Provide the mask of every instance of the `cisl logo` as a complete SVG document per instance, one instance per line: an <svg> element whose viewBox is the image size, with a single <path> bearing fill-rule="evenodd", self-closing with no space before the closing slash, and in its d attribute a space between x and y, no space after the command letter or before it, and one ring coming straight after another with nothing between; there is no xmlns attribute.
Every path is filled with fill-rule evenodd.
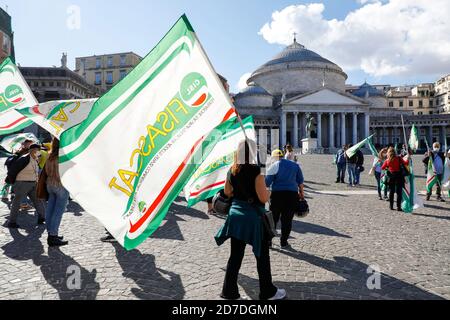
<svg viewBox="0 0 450 320"><path fill-rule="evenodd" d="M201 74L195 72L187 75L183 80L181 84L180 94L183 101L189 106L194 108L198 108L203 106L206 102L210 96L206 80Z"/></svg>
<svg viewBox="0 0 450 320"><path fill-rule="evenodd" d="M25 100L24 93L21 87L17 85L13 84L15 85L11 85L6 88L5 92L0 94L0 107L9 107L17 105L21 103Z"/></svg>

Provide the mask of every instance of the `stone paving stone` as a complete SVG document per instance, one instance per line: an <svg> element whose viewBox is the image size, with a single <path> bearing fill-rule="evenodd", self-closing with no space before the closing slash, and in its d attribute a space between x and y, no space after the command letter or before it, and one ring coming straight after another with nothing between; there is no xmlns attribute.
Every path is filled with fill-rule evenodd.
<svg viewBox="0 0 450 320"><path fill-rule="evenodd" d="M335 178L330 156L306 156L300 158L307 184L306 188L311 214L305 219L294 218L291 242L293 251L281 251L278 246L278 239L274 239L274 249L270 251L274 284L286 289L291 300L340 299L450 299L450 203L427 202L425 208L417 210L413 215L389 211L388 203L369 193L374 190L374 178L363 173L362 186L355 189L334 183ZM213 238L224 222L223 218L207 215L204 202L188 210L184 199L177 198L163 224L156 233L136 250L127 251L117 244L102 243L98 240L104 235L104 228L74 202L70 204L61 224L61 233L71 244L58 249L47 248L45 227L37 227L33 211L21 213L19 223L24 229L12 230L0 227L0 299L112 299L219 299L229 252L229 242L218 248ZM240 294L257 300L259 292L255 260L248 246L242 266L239 282ZM378 266L381 272L381 290L368 290L367 283L369 266ZM67 272L70 266L78 266L81 276L81 288L76 291L67 287L69 276ZM9 212L6 205L0 204L0 226L4 223ZM423 188L423 176L419 173L419 189ZM354 190L366 192L356 195Z"/></svg>

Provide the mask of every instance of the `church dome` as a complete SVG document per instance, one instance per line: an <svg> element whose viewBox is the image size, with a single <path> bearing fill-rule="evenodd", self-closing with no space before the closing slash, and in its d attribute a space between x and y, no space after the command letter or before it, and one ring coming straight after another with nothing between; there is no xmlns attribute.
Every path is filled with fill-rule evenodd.
<svg viewBox="0 0 450 320"><path fill-rule="evenodd" d="M273 97L264 89L262 87L251 85L244 89L234 97L235 101L235 107L272 107L273 103Z"/></svg>
<svg viewBox="0 0 450 320"><path fill-rule="evenodd" d="M364 84L360 86L357 90L353 92L353 95L358 97L360 98L379 97L384 97L385 95L383 92L370 85L366 82Z"/></svg>
<svg viewBox="0 0 450 320"><path fill-rule="evenodd" d="M270 95L266 90L261 87L257 86L248 86L239 93L238 95Z"/></svg>
<svg viewBox="0 0 450 320"><path fill-rule="evenodd" d="M347 76L339 66L324 58L300 44L294 38L294 42L280 53L256 70L248 80L249 84L253 83L264 88L268 92L273 95L305 93L311 91L317 90L325 85L336 90L344 92Z"/></svg>

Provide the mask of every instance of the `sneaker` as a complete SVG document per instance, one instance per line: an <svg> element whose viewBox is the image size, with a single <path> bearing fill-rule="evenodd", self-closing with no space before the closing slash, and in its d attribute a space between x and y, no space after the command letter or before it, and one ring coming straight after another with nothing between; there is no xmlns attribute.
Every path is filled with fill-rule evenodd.
<svg viewBox="0 0 450 320"><path fill-rule="evenodd" d="M442 197L438 197L437 200L437 201L441 202L445 202L445 201Z"/></svg>
<svg viewBox="0 0 450 320"><path fill-rule="evenodd" d="M277 291L275 295L271 298L267 299L270 301L277 300L281 300L285 299L287 295L285 290L283 289L277 289Z"/></svg>
<svg viewBox="0 0 450 320"><path fill-rule="evenodd" d="M427 195L426 197L426 201L430 201L431 195Z"/></svg>
<svg viewBox="0 0 450 320"><path fill-rule="evenodd" d="M19 225L17 223L13 222L9 222L7 226L7 228L12 229L18 229L19 227Z"/></svg>
<svg viewBox="0 0 450 320"><path fill-rule="evenodd" d="M116 239L110 234L109 234L105 236L100 239L103 242L111 243L112 242L116 242Z"/></svg>
<svg viewBox="0 0 450 320"><path fill-rule="evenodd" d="M397 208L398 213L399 212L403 212L402 208Z"/></svg>
<svg viewBox="0 0 450 320"><path fill-rule="evenodd" d="M340 183L340 180L336 180L335 184L336 183Z"/></svg>
<svg viewBox="0 0 450 320"><path fill-rule="evenodd" d="M383 201L382 200L384 199L380 196L379 195L379 200Z"/></svg>
<svg viewBox="0 0 450 320"><path fill-rule="evenodd" d="M45 224L45 219L39 218L37 223L38 225L42 225Z"/></svg>

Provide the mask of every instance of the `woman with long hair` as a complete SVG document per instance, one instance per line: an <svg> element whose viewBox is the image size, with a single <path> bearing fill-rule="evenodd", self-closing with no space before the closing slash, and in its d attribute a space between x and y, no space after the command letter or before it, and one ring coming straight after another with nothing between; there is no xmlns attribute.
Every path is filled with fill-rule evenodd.
<svg viewBox="0 0 450 320"><path fill-rule="evenodd" d="M256 142L249 140L241 141L235 154L234 164L228 174L224 194L233 199L231 209L224 225L215 237L217 244L222 245L226 240L231 239L231 253L228 263L221 297L228 300L240 299L237 281L239 272L245 252L246 244L251 245L257 261L257 267L259 278L261 300L280 300L286 297L285 290L276 288L272 282L269 249L270 237L266 234L262 220L265 213L265 204L270 200L270 194L266 187L264 178L261 174L260 168L256 163Z"/></svg>
<svg viewBox="0 0 450 320"><path fill-rule="evenodd" d="M61 182L59 171L59 139L53 138L51 152L45 165L44 169L47 175L47 190L49 195L46 213L46 224L48 235L48 239L47 241L49 246L63 246L68 244L68 241L63 241L63 237L59 237L59 227L69 199L69 192L64 187Z"/></svg>
<svg viewBox="0 0 450 320"><path fill-rule="evenodd" d="M384 200L388 199L387 194L388 189L386 185L384 191L384 197L383 199L382 192L382 181L381 181L383 174L382 166L385 160L386 160L387 152L388 148L384 148L378 153L378 157L375 157L374 160L372 167L372 172L373 172L377 182L377 186L378 194L380 200Z"/></svg>
<svg viewBox="0 0 450 320"><path fill-rule="evenodd" d="M404 158L397 155L394 148L390 147L387 152L387 158L382 166L382 170L388 170L389 188L389 195L390 209L394 211L394 193L398 194L397 195L397 210L402 211L401 204L402 206L402 193L405 180L404 176L402 174L402 166L409 166L409 154Z"/></svg>

